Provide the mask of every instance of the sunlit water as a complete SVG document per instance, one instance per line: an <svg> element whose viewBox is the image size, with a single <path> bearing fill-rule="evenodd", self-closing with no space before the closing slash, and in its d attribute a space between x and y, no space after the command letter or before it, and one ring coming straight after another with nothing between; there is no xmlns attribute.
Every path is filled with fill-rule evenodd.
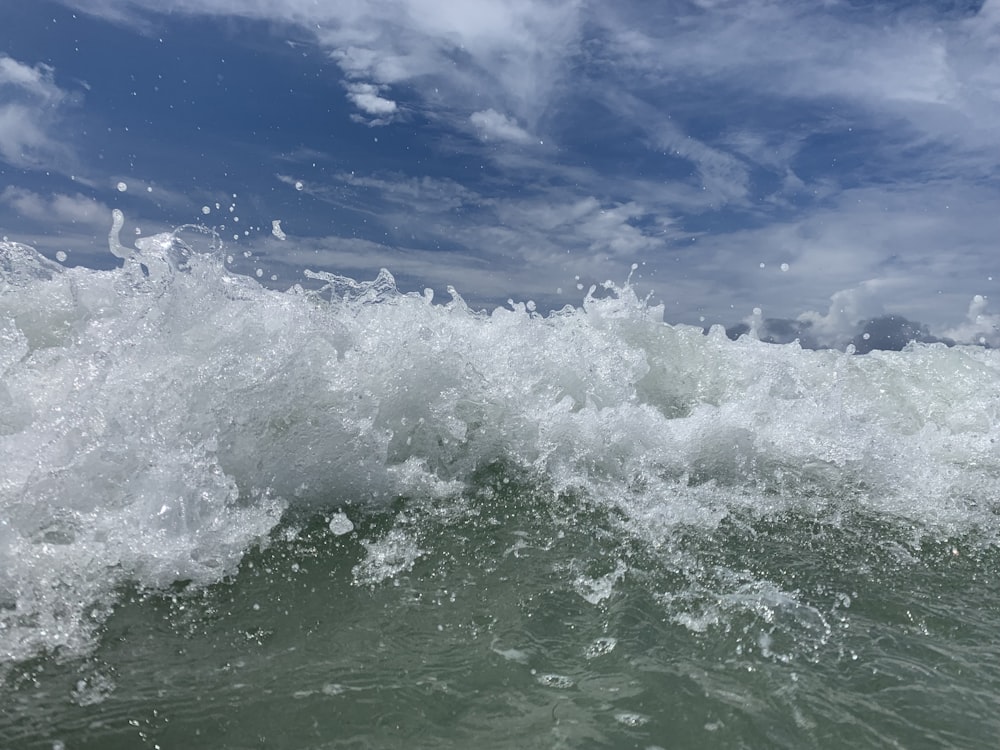
<svg viewBox="0 0 1000 750"><path fill-rule="evenodd" d="M0 748L404 748L991 747L1000 733L1000 593L997 537L1000 472L1000 355L979 347L918 346L862 356L773 345L667 324L626 287L593 290L581 306L543 316L518 303L488 314L396 290L388 273L366 283L319 273L284 293L228 271L209 237L188 231L110 246L125 265L114 272L62 267L13 242L0 249Z"/></svg>

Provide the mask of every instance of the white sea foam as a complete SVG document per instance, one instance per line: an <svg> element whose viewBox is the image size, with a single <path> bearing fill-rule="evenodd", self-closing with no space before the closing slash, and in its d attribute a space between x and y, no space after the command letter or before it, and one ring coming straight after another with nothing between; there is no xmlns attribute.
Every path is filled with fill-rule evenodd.
<svg viewBox="0 0 1000 750"><path fill-rule="evenodd" d="M288 506L331 506L341 501L380 503L399 496L457 494L480 465L502 459L538 472L557 491L578 491L617 507L635 532L655 540L680 523L712 527L736 506L768 512L794 505L852 503L909 523L960 530L993 525L1000 487L1000 354L983 348L930 345L861 356L767 344L663 323L661 308L645 306L627 287L591 291L581 305L543 316L521 304L484 314L470 310L455 291L447 304L432 304L431 294L400 294L387 271L368 283L324 273L308 274L318 290L275 291L225 269L219 244L190 228L121 245L118 214L109 247L125 264L113 272L63 267L14 242L0 243L0 660L13 661L44 649L84 650L122 581L157 587L182 579L207 584L233 572L246 549L268 534ZM369 545L382 564L358 567L358 579L377 581L386 570L409 569L420 548L389 539Z"/></svg>

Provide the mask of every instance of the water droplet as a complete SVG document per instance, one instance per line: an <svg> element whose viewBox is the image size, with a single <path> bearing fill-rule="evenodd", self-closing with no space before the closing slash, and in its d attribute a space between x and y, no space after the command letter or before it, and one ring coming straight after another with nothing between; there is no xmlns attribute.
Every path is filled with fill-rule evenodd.
<svg viewBox="0 0 1000 750"><path fill-rule="evenodd" d="M117 183L117 190L120 192L126 192L128 188L127 184L125 182L121 181Z"/></svg>

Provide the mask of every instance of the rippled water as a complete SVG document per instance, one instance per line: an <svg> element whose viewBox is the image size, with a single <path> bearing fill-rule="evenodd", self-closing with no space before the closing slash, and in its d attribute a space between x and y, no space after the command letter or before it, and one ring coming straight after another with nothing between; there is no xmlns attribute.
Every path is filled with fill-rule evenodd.
<svg viewBox="0 0 1000 750"><path fill-rule="evenodd" d="M616 515L575 498L552 496L504 469L483 470L462 502L405 501L378 515L349 509L357 529L340 537L330 532L324 515L303 519L301 532L282 527L268 550L248 553L234 579L195 592L123 590L92 655L70 659L42 658L20 663L6 681L0 734L6 747L124 748L136 747L277 748L392 747L988 747L999 731L1000 670L995 635L1000 625L996 551L973 536L922 539L860 511L745 513L724 520L714 532L680 529L655 545L626 533Z"/></svg>

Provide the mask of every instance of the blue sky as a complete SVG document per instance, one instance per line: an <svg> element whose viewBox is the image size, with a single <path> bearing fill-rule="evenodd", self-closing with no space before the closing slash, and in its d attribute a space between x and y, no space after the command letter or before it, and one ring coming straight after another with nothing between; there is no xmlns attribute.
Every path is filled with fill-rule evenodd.
<svg viewBox="0 0 1000 750"><path fill-rule="evenodd" d="M663 303L667 322L734 324L753 316L794 321L818 343L841 343L857 333L859 322L888 314L925 324L935 335L998 345L1000 253L1000 1L704 0L650 2L442 0L38 0L0 5L0 234L76 264L108 268L116 260L105 249L112 208L123 209L131 237L196 221L217 228L238 265L280 288L301 280L304 267L369 279L386 266L405 291L454 286L476 307L533 298L543 310L579 302L590 283L624 279L635 262L637 291Z"/></svg>

